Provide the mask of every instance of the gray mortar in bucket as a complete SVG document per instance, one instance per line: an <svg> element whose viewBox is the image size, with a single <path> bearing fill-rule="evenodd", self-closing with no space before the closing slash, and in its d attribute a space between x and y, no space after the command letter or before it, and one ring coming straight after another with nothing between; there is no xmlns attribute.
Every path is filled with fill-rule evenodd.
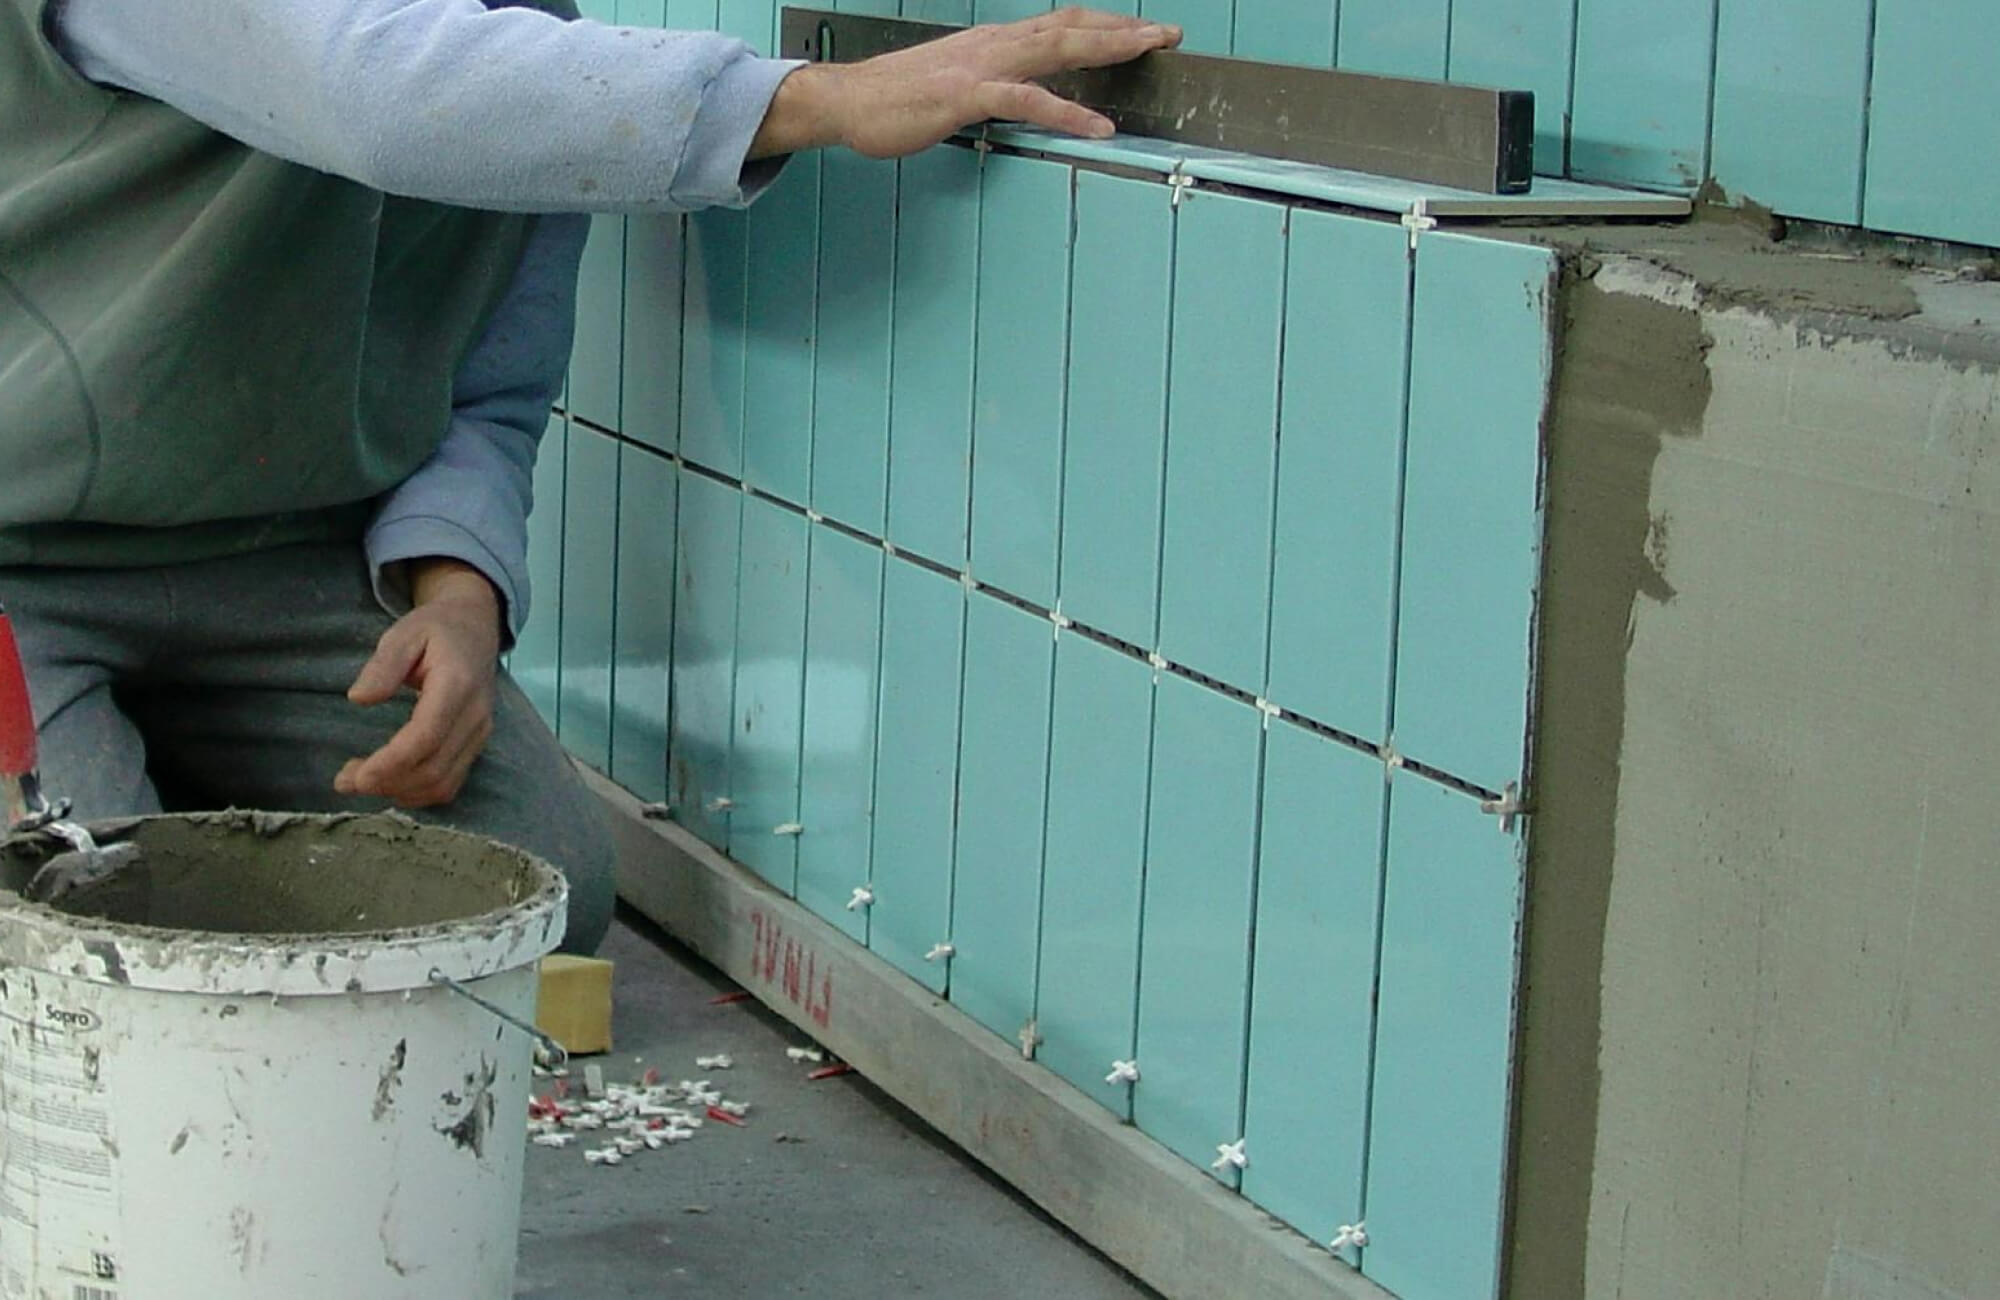
<svg viewBox="0 0 2000 1300"><path fill-rule="evenodd" d="M454 924L517 905L544 886L531 858L484 839L425 828L396 815L324 816L223 813L159 817L103 826L106 843L135 843L143 852L133 864L110 878L81 886L48 906L64 914L130 926L288 940L319 935L357 937ZM0 847L0 881L14 889L66 846L52 836L35 835L12 838Z"/></svg>

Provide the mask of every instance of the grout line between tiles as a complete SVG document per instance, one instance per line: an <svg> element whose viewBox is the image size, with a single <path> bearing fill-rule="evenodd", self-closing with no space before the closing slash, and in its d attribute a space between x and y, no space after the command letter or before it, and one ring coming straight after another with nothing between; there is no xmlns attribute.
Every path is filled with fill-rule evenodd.
<svg viewBox="0 0 2000 1300"><path fill-rule="evenodd" d="M815 519L805 506L743 483L739 478L679 456L668 456L653 447L569 417L576 423L648 455L670 460L685 472L738 491L807 519L810 523L887 550L884 539L870 531L822 515ZM1230 684L1175 661L1152 662L1154 657L1148 650L1065 614L1065 629L1134 659L1151 664L1159 671L1189 681L1247 706L1256 707L1259 697L1251 690ZM1273 701L1272 707L1281 719L1343 746L1376 758L1384 757L1386 747ZM1399 758L1406 771L1481 801L1499 798L1501 793L1406 756ZM1054 610L1008 590L974 579L972 589L1053 623ZM967 571L900 547L893 550L892 557L963 585ZM1400 569L1400 534L1397 563Z"/></svg>

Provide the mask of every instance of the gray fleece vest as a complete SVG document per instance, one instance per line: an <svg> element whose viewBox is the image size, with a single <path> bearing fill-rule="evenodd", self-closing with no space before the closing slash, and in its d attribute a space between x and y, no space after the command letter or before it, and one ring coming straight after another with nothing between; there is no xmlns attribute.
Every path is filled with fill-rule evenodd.
<svg viewBox="0 0 2000 1300"><path fill-rule="evenodd" d="M376 498L422 465L448 430L454 373L516 270L531 220L398 198L249 149L163 104L83 80L48 42L43 0L0 0L0 564L115 566L189 561L301 541L359 537Z"/></svg>

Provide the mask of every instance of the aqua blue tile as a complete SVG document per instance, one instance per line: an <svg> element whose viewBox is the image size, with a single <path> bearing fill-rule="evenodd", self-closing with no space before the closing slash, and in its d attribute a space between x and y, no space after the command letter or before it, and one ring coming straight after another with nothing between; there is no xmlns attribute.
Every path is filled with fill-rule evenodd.
<svg viewBox="0 0 2000 1300"><path fill-rule="evenodd" d="M1261 716L1251 707L1175 676L1165 676L1158 685L1144 904L1137 1056L1142 1077L1134 1092L1134 1118L1141 1129L1205 1171L1217 1157L1219 1146L1240 1139L1252 936ZM1236 1172L1227 1168L1216 1176L1235 1186Z"/></svg>
<svg viewBox="0 0 2000 1300"><path fill-rule="evenodd" d="M870 14L891 17L898 16L900 9L898 0L835 0L829 7L838 12Z"/></svg>
<svg viewBox="0 0 2000 1300"><path fill-rule="evenodd" d="M996 154L988 159L982 194L972 482L971 567L978 579L1047 608L1055 599L1062 471L1063 381L1068 324L1072 170L1061 164Z"/></svg>
<svg viewBox="0 0 2000 1300"><path fill-rule="evenodd" d="M1719 7L1710 171L1732 200L1747 198L1790 215L1850 224L1859 223L1868 94L1870 34L1875 0L1728 0Z"/></svg>
<svg viewBox="0 0 2000 1300"><path fill-rule="evenodd" d="M972 21L972 0L903 0L902 17L931 22L964 24Z"/></svg>
<svg viewBox="0 0 2000 1300"><path fill-rule="evenodd" d="M1877 0L1875 46L1865 208L1867 224L1874 228L1988 245L2000 245L2000 171L1991 162L2000 155L2000 78L1994 75L1994 51L2000 44L2000 9L1982 0Z"/></svg>
<svg viewBox="0 0 2000 1300"><path fill-rule="evenodd" d="M666 16L669 0L615 0L616 21L623 25L656 28L666 26Z"/></svg>
<svg viewBox="0 0 2000 1300"><path fill-rule="evenodd" d="M617 21L618 0L577 0L578 9L581 17L597 22L610 23Z"/></svg>
<svg viewBox="0 0 2000 1300"><path fill-rule="evenodd" d="M1521 890L1520 844L1470 797L1401 773L1392 785L1366 1211L1370 1242L1361 1259L1364 1272L1398 1295L1487 1297L1496 1294L1501 1236Z"/></svg>
<svg viewBox="0 0 2000 1300"><path fill-rule="evenodd" d="M973 0L973 21L980 23L1002 23L1030 17L1047 12L1051 7L1047 0Z"/></svg>
<svg viewBox="0 0 2000 1300"><path fill-rule="evenodd" d="M1231 197L1202 195L1181 206L1177 243L1172 376L1166 468L1160 650L1169 660L1253 693L1263 686L1268 625L1271 528L1285 252L1283 207Z"/></svg>
<svg viewBox="0 0 2000 1300"><path fill-rule="evenodd" d="M1453 81L1531 92L1535 95L1535 169L1538 174L1558 176L1564 173L1572 65L1570 60L1576 0L1450 0L1449 76Z"/></svg>
<svg viewBox="0 0 2000 1300"><path fill-rule="evenodd" d="M615 440L573 424L568 441L565 488L561 670L560 738L571 753L596 770L607 771L610 762L611 682L613 669L619 455Z"/></svg>
<svg viewBox="0 0 2000 1300"><path fill-rule="evenodd" d="M677 820L715 847L726 848L729 834L730 756L736 657L736 627L742 493L704 476L684 471L680 478L670 733L670 802Z"/></svg>
<svg viewBox="0 0 2000 1300"><path fill-rule="evenodd" d="M1232 35L1232 17L1237 0L1140 0L1139 11L1145 18L1163 23L1180 25L1184 31L1182 48L1191 52L1226 54L1230 51Z"/></svg>
<svg viewBox="0 0 2000 1300"><path fill-rule="evenodd" d="M1012 1041L1034 1016L1054 640L1054 624L981 593L969 597L966 623L965 676L952 920L952 1000L975 1020Z"/></svg>
<svg viewBox="0 0 2000 1300"><path fill-rule="evenodd" d="M776 10L775 0L718 0L718 31L746 42L761 55L771 53L773 24Z"/></svg>
<svg viewBox="0 0 2000 1300"><path fill-rule="evenodd" d="M510 674L552 729L560 722L560 652L567 426L562 417L552 417L539 444L532 480L532 507L527 521L528 537L527 569L530 588L528 617L508 657Z"/></svg>
<svg viewBox="0 0 2000 1300"><path fill-rule="evenodd" d="M679 30L713 30L717 27L718 9L718 0L665 0L663 15L665 28Z"/></svg>
<svg viewBox="0 0 2000 1300"><path fill-rule="evenodd" d="M567 394L568 409L573 417L615 432L618 428L621 385L624 219L616 216L600 215L594 217L578 271L576 323Z"/></svg>
<svg viewBox="0 0 2000 1300"><path fill-rule="evenodd" d="M670 460L627 444L620 448L617 518L618 540L611 760L610 774L618 783L648 802L666 802L674 596L674 563L679 479Z"/></svg>
<svg viewBox="0 0 2000 1300"><path fill-rule="evenodd" d="M1037 1007L1041 1063L1122 1117L1130 1116L1130 1086L1106 1083L1114 1062L1134 1057L1140 928L1151 760L1153 677L1150 665L1075 634L1057 642Z"/></svg>
<svg viewBox="0 0 2000 1300"><path fill-rule="evenodd" d="M1569 174L1581 180L1688 189L1698 186L1705 174L1715 0L1578 0Z"/></svg>
<svg viewBox="0 0 2000 1300"><path fill-rule="evenodd" d="M1260 0L1252 4L1238 4L1234 17L1233 53L1238 57L1319 67L1333 65L1339 0Z"/></svg>
<svg viewBox="0 0 2000 1300"><path fill-rule="evenodd" d="M1160 514L1165 450L1168 334L1172 296L1173 213L1163 186L1080 171L1077 175L1076 243L1064 466L1060 597L1064 615L1137 646L1152 648L1157 632Z"/></svg>
<svg viewBox="0 0 2000 1300"><path fill-rule="evenodd" d="M1243 1179L1244 1195L1320 1242L1330 1241L1340 1225L1362 1220L1385 792L1384 765L1377 759L1282 721L1271 724L1266 742L1258 873L1256 940L1246 1107L1248 1148L1254 1155Z"/></svg>
<svg viewBox="0 0 2000 1300"><path fill-rule="evenodd" d="M938 147L903 161L895 278L894 388L892 397L888 537L898 546L954 568L965 561L970 447L972 366L976 309L980 173L979 155L958 147Z"/></svg>
<svg viewBox="0 0 2000 1300"><path fill-rule="evenodd" d="M859 941L866 941L868 912L850 908L854 890L869 885L873 842L876 736L879 697L883 551L824 526L812 530L799 821L805 827L798 848L797 896L800 902Z"/></svg>
<svg viewBox="0 0 2000 1300"><path fill-rule="evenodd" d="M800 753L802 730L807 576L807 521L799 514L753 496L746 496L743 506L734 697L735 728L731 743L730 790L735 804L730 821L729 854L786 894L794 893L798 836L776 832L798 824Z"/></svg>
<svg viewBox="0 0 2000 1300"><path fill-rule="evenodd" d="M1400 225L1301 211L1292 218L1275 536L1269 697L1286 708L1374 743L1384 741L1388 722L1410 286L1409 244Z"/></svg>
<svg viewBox="0 0 2000 1300"><path fill-rule="evenodd" d="M747 301L746 219L742 212L711 209L693 215L687 220L680 451L688 460L733 477L740 473L742 461L746 305Z"/></svg>
<svg viewBox="0 0 2000 1300"><path fill-rule="evenodd" d="M813 351L819 195L818 154L797 157L749 213L744 412L743 480L761 491L803 506L809 493L813 439Z"/></svg>
<svg viewBox="0 0 2000 1300"><path fill-rule="evenodd" d="M1539 499L1540 438L1551 365L1553 255L1545 249L1453 235L1429 235L1421 242L1417 256L1393 741L1400 753L1496 792L1521 777L1531 673L1530 649L1541 536Z"/></svg>
<svg viewBox="0 0 2000 1300"><path fill-rule="evenodd" d="M886 513L897 184L897 164L867 160L842 150L824 155L814 385L814 416L811 503L817 511L874 535L883 533Z"/></svg>
<svg viewBox="0 0 2000 1300"><path fill-rule="evenodd" d="M882 665L876 784L876 818L873 875L876 900L870 915L870 946L876 953L935 992L947 987L948 964L925 959L935 946L949 940L965 603L963 586L906 561L892 560L886 564L882 630Z"/></svg>
<svg viewBox="0 0 2000 1300"><path fill-rule="evenodd" d="M1445 74L1449 49L1452 0L1341 0L1338 17L1337 57L1340 67L1353 71L1422 78L1442 78Z"/></svg>
<svg viewBox="0 0 2000 1300"><path fill-rule="evenodd" d="M677 215L628 217L626 223L624 306L619 431L624 435L670 454L678 448L682 341L684 218Z"/></svg>

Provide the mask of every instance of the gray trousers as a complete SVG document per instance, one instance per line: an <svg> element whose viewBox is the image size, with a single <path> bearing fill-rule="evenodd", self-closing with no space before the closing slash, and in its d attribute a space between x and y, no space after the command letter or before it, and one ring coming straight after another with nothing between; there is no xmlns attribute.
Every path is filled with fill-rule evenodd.
<svg viewBox="0 0 2000 1300"><path fill-rule="evenodd" d="M0 568L0 597L15 625L36 714L44 788L54 797L71 798L79 819L229 807L306 812L364 811L388 807L385 801L338 796L332 783L345 760L374 753L409 719L414 693L365 710L344 694L392 620L375 601L357 545L297 545L208 562L138 569ZM607 931L614 903L613 845L604 812L579 779L558 742L505 673L499 679L493 736L452 805L411 814L422 821L478 833L530 851L564 871L572 887L566 951L592 952Z"/></svg>

